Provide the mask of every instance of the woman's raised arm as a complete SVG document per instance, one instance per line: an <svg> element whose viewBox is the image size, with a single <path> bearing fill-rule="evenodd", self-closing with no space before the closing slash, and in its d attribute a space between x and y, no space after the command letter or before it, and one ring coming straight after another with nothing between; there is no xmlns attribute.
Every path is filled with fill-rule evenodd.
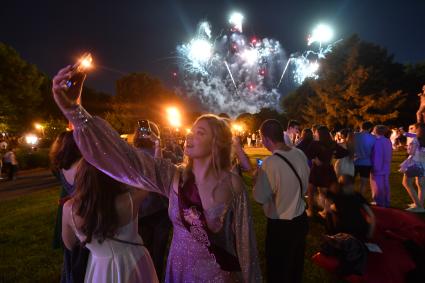
<svg viewBox="0 0 425 283"><path fill-rule="evenodd" d="M169 160L160 159L156 159L147 154L137 150L119 137L118 133L105 121L101 118L92 116L80 105L77 102L80 96L85 76L84 74L73 74L71 65L63 69L54 77L52 89L55 101L69 121L74 125L74 138L84 158L91 164L108 175L117 180L135 187L160 193L167 196L176 167ZM66 83L72 77L75 84L68 88Z"/></svg>

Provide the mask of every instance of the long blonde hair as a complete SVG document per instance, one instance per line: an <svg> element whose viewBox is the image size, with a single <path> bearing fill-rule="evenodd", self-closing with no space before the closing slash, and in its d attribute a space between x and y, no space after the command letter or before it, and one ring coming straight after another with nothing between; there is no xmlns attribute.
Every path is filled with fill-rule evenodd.
<svg viewBox="0 0 425 283"><path fill-rule="evenodd" d="M212 158L212 165L215 173L218 177L220 170L230 170L231 166L231 159L232 137L231 129L225 119L213 114L204 114L197 118L194 124L195 124L202 120L206 121L211 129L212 133L212 148L211 152ZM192 168L193 164L192 159L186 156L186 172L190 172Z"/></svg>

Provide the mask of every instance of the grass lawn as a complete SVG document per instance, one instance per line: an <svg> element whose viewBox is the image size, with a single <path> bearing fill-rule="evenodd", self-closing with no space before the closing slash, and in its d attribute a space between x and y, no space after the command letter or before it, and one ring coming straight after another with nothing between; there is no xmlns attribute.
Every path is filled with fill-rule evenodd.
<svg viewBox="0 0 425 283"><path fill-rule="evenodd" d="M0 201L0 282L59 282L62 259L61 251L52 251L51 244L54 224L55 220L58 194L58 188L52 188L10 200ZM318 219L312 219L310 223L310 230L307 240L307 246L304 277L304 282L335 282L326 272L314 266L310 260L311 256L317 251L321 241L321 237L324 233L324 229ZM407 204L411 202L401 183L402 175L397 172L399 163L405 158L405 152L395 152L392 164L392 173L390 177L391 189L391 202L393 207L400 208L405 208ZM258 245L263 271L264 269L264 250L265 228L266 221L261 206L253 202L252 204ZM269 153L264 149L256 148L247 150L250 158L263 158ZM249 186L249 193L251 194L252 179L245 177L246 181Z"/></svg>

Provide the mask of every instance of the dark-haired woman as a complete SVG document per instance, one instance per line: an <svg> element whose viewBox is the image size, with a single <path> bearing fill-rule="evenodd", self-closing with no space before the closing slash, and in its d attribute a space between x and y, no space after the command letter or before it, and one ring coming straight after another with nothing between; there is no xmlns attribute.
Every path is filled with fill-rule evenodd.
<svg viewBox="0 0 425 283"><path fill-rule="evenodd" d="M123 185L100 171L82 159L79 165L75 181L75 195L64 204L62 223L62 237L66 248L71 249L81 241L90 251L84 282L115 282L119 283L136 282L158 282L153 262L138 233L138 209L140 204L148 194L141 190L130 191Z"/></svg>
<svg viewBox="0 0 425 283"><path fill-rule="evenodd" d="M74 192L74 179L78 163L81 158L81 154L74 140L72 131L66 131L58 135L58 136L52 145L49 154L52 171L61 184L60 198L58 208L56 223L54 231L53 248L59 248L63 247L61 236L61 230L62 210L64 202L72 196Z"/></svg>
<svg viewBox="0 0 425 283"><path fill-rule="evenodd" d="M307 155L308 159L313 161L310 173L308 192L308 200L307 198L308 205L307 214L312 217L313 213L314 193L314 187L319 188L319 192L324 200L325 209L327 204L324 195L326 194L327 190L337 185L337 179L336 174L332 165L332 159L334 158L338 159L346 156L350 153L333 140L327 126L320 126L317 130L317 139L311 143L307 151ZM326 210L324 210L319 213L323 218Z"/></svg>
<svg viewBox="0 0 425 283"><path fill-rule="evenodd" d="M409 156L401 165L400 171L404 172L403 180L402 184L408 193L413 202L407 209L412 212L425 212L424 206L425 190L425 124L419 122L416 126L416 137L412 139L411 143L407 145L407 149ZM416 185L418 189L418 192L414 189L413 182L414 179L416 179Z"/></svg>
<svg viewBox="0 0 425 283"><path fill-rule="evenodd" d="M313 135L313 131L309 128L306 128L302 130L300 139L296 145L297 148L303 151L303 153L307 155L307 151L310 145L313 141L314 139ZM312 163L311 159L310 161L309 159L308 162L309 167L311 167Z"/></svg>

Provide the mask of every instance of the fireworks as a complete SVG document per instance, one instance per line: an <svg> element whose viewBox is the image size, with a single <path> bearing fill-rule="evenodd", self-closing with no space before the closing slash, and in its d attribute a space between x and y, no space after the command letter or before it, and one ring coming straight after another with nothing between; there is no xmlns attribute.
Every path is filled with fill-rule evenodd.
<svg viewBox="0 0 425 283"><path fill-rule="evenodd" d="M242 33L243 14L233 13L229 20L230 26L227 31L214 38L211 26L208 22L200 23L196 34L190 41L177 47L178 57L180 61L180 69L183 73L181 77L185 95L198 99L209 111L218 112L224 112L234 116L243 112L257 112L262 108L267 107L279 110L279 101L281 94L279 88L288 69L294 84L300 84L307 78L318 78L317 72L319 68L319 60L325 57L326 53L331 51L331 44L322 49L321 44L330 40L333 31L323 25L318 26L313 32L308 42L309 46L317 41L319 45L318 50L309 50L296 56L292 55L288 59L283 49L276 39L262 38L255 36L248 37Z"/></svg>
<svg viewBox="0 0 425 283"><path fill-rule="evenodd" d="M319 24L313 31L311 35L308 40L308 45L310 45L315 42L318 42L320 45L325 42L329 42L332 38L333 37L333 33L332 29L328 26L323 24Z"/></svg>
<svg viewBox="0 0 425 283"><path fill-rule="evenodd" d="M237 12L233 12L235 13L232 13L229 19L229 23L234 27L232 27L233 31L237 31L241 33L242 33L242 24L244 17L241 13Z"/></svg>

